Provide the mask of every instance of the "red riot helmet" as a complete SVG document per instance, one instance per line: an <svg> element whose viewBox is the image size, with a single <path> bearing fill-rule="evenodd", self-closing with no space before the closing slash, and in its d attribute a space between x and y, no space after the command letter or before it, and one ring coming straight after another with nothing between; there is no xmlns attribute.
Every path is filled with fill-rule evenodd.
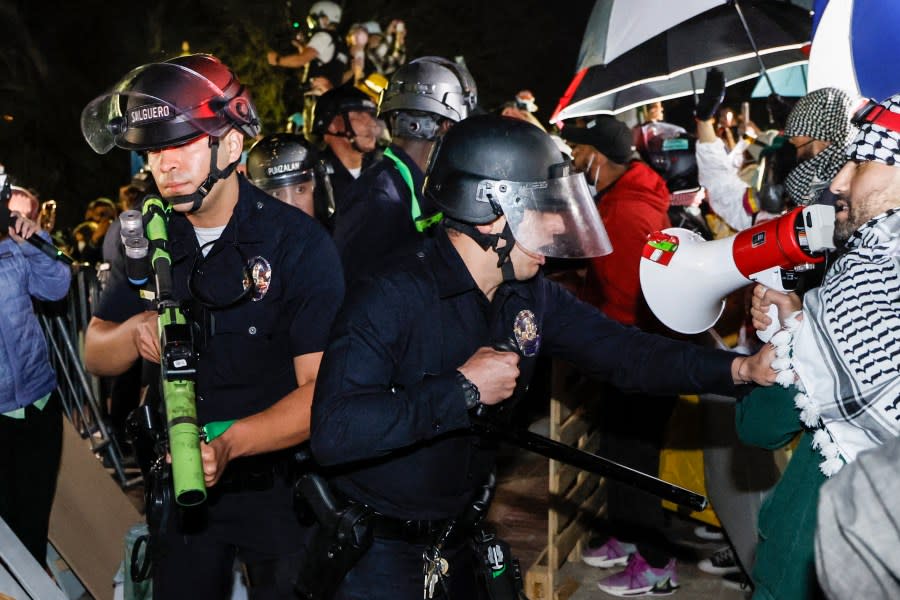
<svg viewBox="0 0 900 600"><path fill-rule="evenodd" d="M128 150L151 151L184 144L205 135L209 136L211 150L210 171L205 181L193 193L168 199L173 204L192 203L192 211L199 209L203 199L216 182L229 176L237 166L239 160L220 170L217 166L218 139L233 128L252 138L259 133L259 119L249 94L232 70L212 55L194 54L177 57L164 62L147 64L131 71L109 91L90 102L81 113L82 133L92 149L103 155L115 146Z"/></svg>
<svg viewBox="0 0 900 600"><path fill-rule="evenodd" d="M164 62L144 65L129 72L108 92L93 100L82 112L81 125L84 137L95 151L102 154L116 146L129 150L146 151L182 144L204 135L219 137L234 127L251 138L259 132L259 119L247 89L241 84L234 72L214 56L203 54L183 55Z"/></svg>

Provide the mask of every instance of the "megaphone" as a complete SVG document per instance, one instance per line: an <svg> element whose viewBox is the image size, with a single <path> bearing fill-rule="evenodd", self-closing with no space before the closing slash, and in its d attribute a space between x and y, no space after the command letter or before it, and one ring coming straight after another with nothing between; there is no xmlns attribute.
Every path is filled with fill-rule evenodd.
<svg viewBox="0 0 900 600"><path fill-rule="evenodd" d="M658 319L672 330L687 334L704 332L714 325L724 310L726 295L754 281L785 292L781 277L785 272L823 261L825 249L833 249L834 207L826 205L813 205L797 208L775 219L765 221L728 238L706 242L698 233L683 228L670 228L650 234L642 252L640 267L640 281L645 300Z"/></svg>

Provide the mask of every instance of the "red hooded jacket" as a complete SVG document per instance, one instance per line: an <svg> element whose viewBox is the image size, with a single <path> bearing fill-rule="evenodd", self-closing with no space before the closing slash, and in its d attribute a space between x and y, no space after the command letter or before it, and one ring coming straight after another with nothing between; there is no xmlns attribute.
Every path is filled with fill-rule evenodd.
<svg viewBox="0 0 900 600"><path fill-rule="evenodd" d="M596 199L599 212L611 242L613 250L611 254L591 260L582 297L598 307L609 317L624 324L641 326L648 324L649 311L644 303L640 287L639 272L641 253L647 237L651 233L671 226L668 216L670 194L663 179L644 162L632 161L623 175Z"/></svg>

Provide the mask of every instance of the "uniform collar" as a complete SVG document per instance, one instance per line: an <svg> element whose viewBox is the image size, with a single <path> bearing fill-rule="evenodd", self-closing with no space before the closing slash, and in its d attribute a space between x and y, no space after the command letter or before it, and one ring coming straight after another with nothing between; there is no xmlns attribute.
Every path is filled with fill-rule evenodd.
<svg viewBox="0 0 900 600"><path fill-rule="evenodd" d="M239 184L239 190L238 199L232 214L220 239L234 240L239 244L246 246L263 243L266 233L260 229L259 220L256 216L267 205L266 194L254 186L242 175L238 174ZM169 228L177 235L170 235L171 243L170 250L173 262L183 259L198 248L196 237L193 226L183 213L174 213L170 219Z"/></svg>
<svg viewBox="0 0 900 600"><path fill-rule="evenodd" d="M432 264L432 271L436 276L437 288L441 299L461 294L478 289L474 280L456 249L451 242L444 226L437 226L432 242L433 252L427 253Z"/></svg>
<svg viewBox="0 0 900 600"><path fill-rule="evenodd" d="M442 299L475 290L480 291L469 270L451 242L445 228L438 225L431 243L434 251L425 253L430 259L433 273L435 273L439 295ZM495 294L494 299L505 297L512 293L526 298L530 296L526 289L532 280L526 281L502 282ZM541 277L540 273L535 277Z"/></svg>

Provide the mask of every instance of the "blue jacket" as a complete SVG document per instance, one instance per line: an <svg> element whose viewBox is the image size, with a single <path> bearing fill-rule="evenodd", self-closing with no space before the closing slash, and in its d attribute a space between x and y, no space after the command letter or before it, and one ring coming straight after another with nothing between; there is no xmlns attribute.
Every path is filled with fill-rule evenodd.
<svg viewBox="0 0 900 600"><path fill-rule="evenodd" d="M71 273L67 266L48 257L30 244L19 244L8 237L0 241L0 413L5 413L31 404L51 392L56 387L56 375L49 362L47 344L33 310L32 297L42 300L59 300L65 296L69 288ZM42 238L49 240L48 233L40 232Z"/></svg>

